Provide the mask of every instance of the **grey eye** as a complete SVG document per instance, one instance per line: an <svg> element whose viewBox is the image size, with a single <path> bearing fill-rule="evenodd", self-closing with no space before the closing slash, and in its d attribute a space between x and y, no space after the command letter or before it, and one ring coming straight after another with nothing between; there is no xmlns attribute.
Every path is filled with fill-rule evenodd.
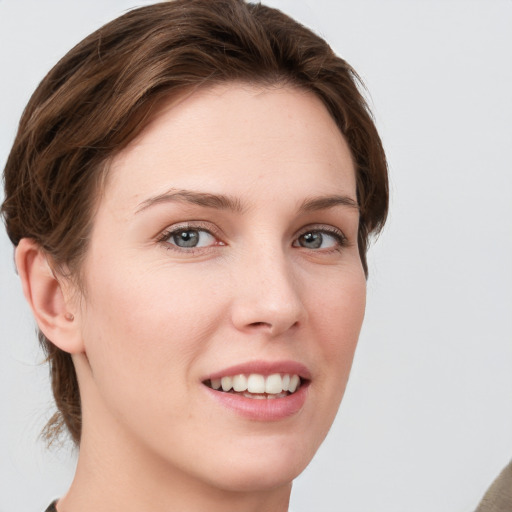
<svg viewBox="0 0 512 512"><path fill-rule="evenodd" d="M310 249L327 249L343 245L343 237L334 233L329 233L325 231L313 230L304 233L300 235L294 245Z"/></svg>
<svg viewBox="0 0 512 512"><path fill-rule="evenodd" d="M323 234L317 231L315 232L309 232L304 234L300 236L298 240L300 246L313 249L321 248L323 240Z"/></svg>
<svg viewBox="0 0 512 512"><path fill-rule="evenodd" d="M169 235L168 242L181 248L189 248L204 247L212 244L215 240L209 231L197 229L178 229Z"/></svg>

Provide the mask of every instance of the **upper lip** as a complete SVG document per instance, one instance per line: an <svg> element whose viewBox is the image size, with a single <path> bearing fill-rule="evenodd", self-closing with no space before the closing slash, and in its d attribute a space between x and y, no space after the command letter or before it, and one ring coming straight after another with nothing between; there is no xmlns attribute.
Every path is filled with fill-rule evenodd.
<svg viewBox="0 0 512 512"><path fill-rule="evenodd" d="M252 361L235 365L210 374L203 380L219 379L226 376L232 376L242 374L256 374L269 375L278 373L283 374L295 374L303 379L310 380L311 378L311 374L307 367L301 363L289 360L273 361L268 361L260 360L258 361Z"/></svg>

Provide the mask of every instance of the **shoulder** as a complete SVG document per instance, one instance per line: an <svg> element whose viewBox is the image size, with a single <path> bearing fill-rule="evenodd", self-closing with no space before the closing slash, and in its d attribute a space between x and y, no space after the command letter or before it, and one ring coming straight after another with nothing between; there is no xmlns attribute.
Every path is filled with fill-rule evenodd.
<svg viewBox="0 0 512 512"><path fill-rule="evenodd" d="M512 510L512 460L503 470L486 492L475 512L503 512Z"/></svg>

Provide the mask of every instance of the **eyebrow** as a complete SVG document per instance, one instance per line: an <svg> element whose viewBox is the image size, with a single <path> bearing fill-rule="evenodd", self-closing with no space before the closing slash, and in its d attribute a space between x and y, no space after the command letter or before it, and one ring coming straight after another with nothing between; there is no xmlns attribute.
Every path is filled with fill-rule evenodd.
<svg viewBox="0 0 512 512"><path fill-rule="evenodd" d="M342 195L330 195L328 196L323 196L310 198L304 200L299 208L299 211L304 212L310 212L329 209L338 206L346 206L355 209L359 211L360 209L358 202L350 196Z"/></svg>
<svg viewBox="0 0 512 512"><path fill-rule="evenodd" d="M135 213L139 213L154 205L171 202L183 202L198 205L204 207L224 210L228 210L241 213L243 209L241 202L236 198L221 194L215 194L185 190L172 190L165 193L149 198L138 205Z"/></svg>
<svg viewBox="0 0 512 512"><path fill-rule="evenodd" d="M183 202L209 208L232 211L239 213L243 213L245 209L239 199L226 195L201 192L186 190L172 190L150 198L137 205L136 213L139 213L157 204L172 202ZM331 195L327 196L323 196L307 198L302 202L299 208L299 212L311 212L329 209L338 206L346 206L354 209L359 210L359 206L356 200L349 196L343 195Z"/></svg>

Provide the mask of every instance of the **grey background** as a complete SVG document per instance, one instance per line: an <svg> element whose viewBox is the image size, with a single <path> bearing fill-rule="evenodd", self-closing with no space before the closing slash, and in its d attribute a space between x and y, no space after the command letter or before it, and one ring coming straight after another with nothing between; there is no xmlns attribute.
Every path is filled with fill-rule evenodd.
<svg viewBox="0 0 512 512"><path fill-rule="evenodd" d="M266 2L288 12L324 36L358 71L367 83L378 125L388 153L391 175L392 208L389 224L371 252L367 316L347 393L332 431L313 462L295 484L291 504L295 512L471 512L488 485L512 456L512 94L512 2L508 0L342 0L274 0ZM33 322L23 299L6 234L0 233L0 512L40 511L70 485L75 459L69 445L47 451L37 435L53 410L46 369L37 348ZM132 7L150 2L130 0L0 0L0 165L4 165L21 111L39 80L68 49L94 29Z"/></svg>

